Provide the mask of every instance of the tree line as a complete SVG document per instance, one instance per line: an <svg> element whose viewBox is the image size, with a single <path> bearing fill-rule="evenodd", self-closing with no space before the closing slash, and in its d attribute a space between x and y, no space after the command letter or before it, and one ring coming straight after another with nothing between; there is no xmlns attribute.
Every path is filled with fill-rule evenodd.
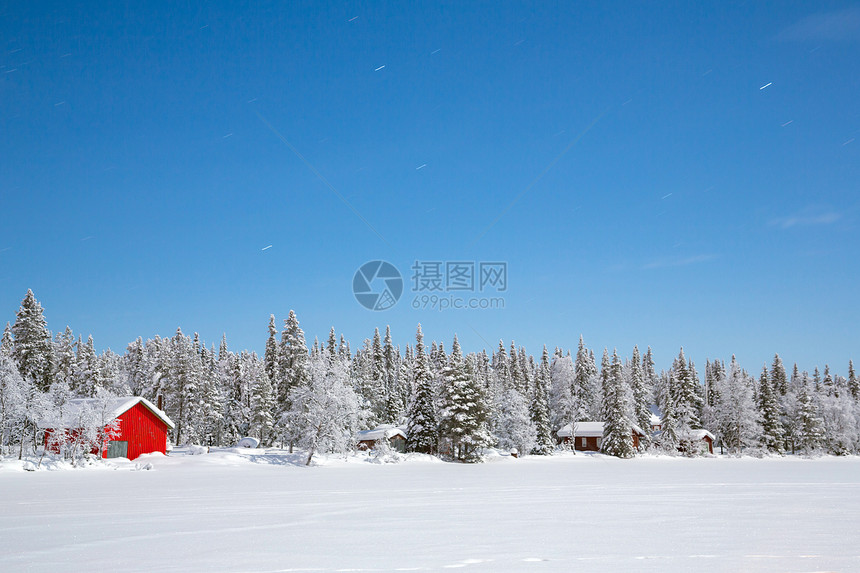
<svg viewBox="0 0 860 573"><path fill-rule="evenodd" d="M643 354L636 346L628 358L604 349L598 366L595 354L580 337L576 352L544 348L537 358L511 341L492 350L464 354L455 335L448 351L440 341L426 344L419 324L414 340L402 348L393 342L389 327L382 335L378 329L355 350L333 327L325 341L307 344L295 312L291 311L279 331L275 316L270 316L265 354L230 350L223 336L217 349L178 329L172 337L133 340L121 355L108 350L97 354L92 338L75 337L70 327L52 336L37 298L28 290L12 325L7 323L0 344L0 453L19 456L38 449L45 420L61 420L64 405L76 397L142 396L161 406L174 423L172 443L230 446L245 436L254 436L264 444L306 450L308 464L316 452L343 452L355 448L355 432L388 423L405 428L408 450L477 462L486 448L516 449L520 454L549 455L556 449L555 431L569 423L604 421L602 452L621 457L634 456L632 429L645 431L639 448L694 453L695 430L708 429L729 454L753 453L854 454L860 450L860 384L850 361L847 378L825 370L801 371L795 363L789 375L779 354L754 377L735 361L706 361L703 377L681 348L670 369L657 372L650 346ZM653 410L660 412L660 432L651 433ZM96 427L104 421L92 414L89 424ZM86 448L78 448L66 455L80 455Z"/></svg>

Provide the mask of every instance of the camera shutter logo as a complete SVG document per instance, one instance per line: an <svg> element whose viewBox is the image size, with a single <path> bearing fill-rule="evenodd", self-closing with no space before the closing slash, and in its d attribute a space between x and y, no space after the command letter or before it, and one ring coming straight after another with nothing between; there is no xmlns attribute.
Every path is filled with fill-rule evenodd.
<svg viewBox="0 0 860 573"><path fill-rule="evenodd" d="M356 271L353 280L353 292L356 299L361 305L370 310L376 311L387 310L396 304L403 292L403 279L397 268L387 261L378 260L365 263Z"/></svg>

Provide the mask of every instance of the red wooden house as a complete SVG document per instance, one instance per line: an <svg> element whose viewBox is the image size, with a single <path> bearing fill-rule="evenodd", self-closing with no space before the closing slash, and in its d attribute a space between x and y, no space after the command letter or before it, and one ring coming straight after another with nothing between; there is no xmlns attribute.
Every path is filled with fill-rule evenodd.
<svg viewBox="0 0 860 573"><path fill-rule="evenodd" d="M62 422L53 424L49 422L41 424L45 431L45 448L59 454L60 447L57 440L51 439L61 426L65 436L72 436L81 434L80 420L96 411L101 415L100 419L113 426L112 431L106 432L100 447L96 446L91 452L104 458L123 457L132 460L143 454L157 452L166 453L167 447L168 431L174 428L174 424L166 414L150 402L142 397L121 397L105 401L96 399L73 399L66 404Z"/></svg>

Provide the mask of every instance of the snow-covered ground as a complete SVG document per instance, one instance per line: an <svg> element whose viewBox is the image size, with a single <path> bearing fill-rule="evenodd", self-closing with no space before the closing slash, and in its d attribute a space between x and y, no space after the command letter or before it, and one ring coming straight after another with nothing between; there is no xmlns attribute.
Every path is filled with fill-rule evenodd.
<svg viewBox="0 0 860 573"><path fill-rule="evenodd" d="M860 571L860 458L784 459L680 459L648 456L626 461L595 455L513 458L499 457L477 465L448 464L417 455L398 464L368 464L365 457L323 459L317 467L300 467L299 456L271 450L222 450L196 455L146 456L139 460L76 470L23 472L16 461L0 466L0 571L140 570L155 571L387 571L465 569L479 571Z"/></svg>

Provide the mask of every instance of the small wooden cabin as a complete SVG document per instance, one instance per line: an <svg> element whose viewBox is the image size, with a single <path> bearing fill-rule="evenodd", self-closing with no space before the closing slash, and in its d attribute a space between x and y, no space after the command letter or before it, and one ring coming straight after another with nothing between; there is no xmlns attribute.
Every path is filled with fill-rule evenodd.
<svg viewBox="0 0 860 573"><path fill-rule="evenodd" d="M598 452L601 450L604 428L604 422L577 422L575 426L575 436L571 430L571 424L567 424L556 432L557 439L557 443L562 444L562 443L569 444L572 439L575 450L580 451L589 451ZM638 426L632 425L632 435L634 448L638 451L640 444L640 439L647 435Z"/></svg>
<svg viewBox="0 0 860 573"><path fill-rule="evenodd" d="M702 429L691 430L690 435L681 437L681 445L679 446L679 450L684 451L685 446L683 442L691 443L696 451L693 452L701 455L714 453L713 445L716 437L708 430Z"/></svg>
<svg viewBox="0 0 860 573"><path fill-rule="evenodd" d="M402 429L393 425L382 425L370 430L362 431L357 433L358 444L357 446L359 450L367 450L374 449L379 440L387 439L392 449L402 453L406 451L406 434Z"/></svg>
<svg viewBox="0 0 860 573"><path fill-rule="evenodd" d="M158 452L166 454L167 450L168 431L174 428L174 424L166 414L150 402L142 397L119 397L106 402L95 399L73 399L66 404L62 424L62 431L69 435L80 434L80 421L87 410L102 409L107 413L104 419L109 423L116 420L117 431L111 436L106 436L100 448L95 448L92 453L104 458L124 457L132 460L143 454ZM42 423L45 433L44 441L46 449L58 453L60 448L56 440L50 439L60 428L60 424Z"/></svg>

